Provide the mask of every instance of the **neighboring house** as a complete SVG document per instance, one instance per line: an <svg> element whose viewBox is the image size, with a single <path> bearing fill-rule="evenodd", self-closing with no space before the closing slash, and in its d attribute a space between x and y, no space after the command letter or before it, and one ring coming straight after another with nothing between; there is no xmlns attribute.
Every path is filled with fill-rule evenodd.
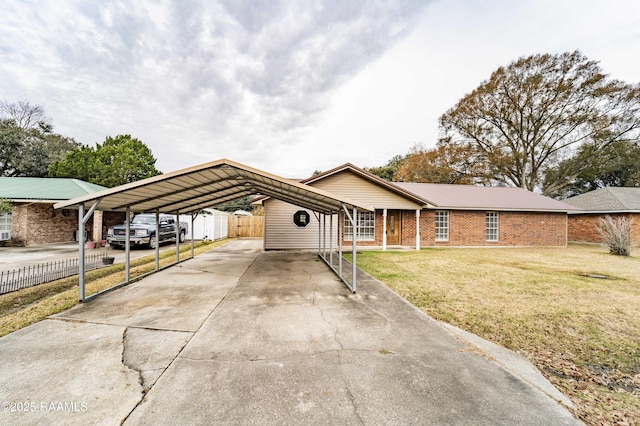
<svg viewBox="0 0 640 426"><path fill-rule="evenodd" d="M12 202L12 213L3 215L0 221L0 225L5 229L10 229L9 238L16 242L28 245L67 242L75 241L78 225L78 215L77 210L53 210L53 203L85 195L105 189L104 187L75 179L57 178L0 177L0 198L7 199ZM94 216L97 226L93 230L93 222L88 224L87 235L89 239L101 239L108 226L124 221L124 215L120 213L104 214L104 223L101 215Z"/></svg>
<svg viewBox="0 0 640 426"><path fill-rule="evenodd" d="M359 212L358 246L388 247L455 246L567 246L567 212L575 208L562 202L518 188L412 183L391 183L351 164L346 164L305 180L302 183L373 206L376 212ZM263 204L265 209L264 249L311 249L318 248L319 224L313 213L282 201L264 197L255 201ZM343 245L351 245L353 230L348 221L346 227L335 217L327 220L326 233L332 232L336 242L338 229L344 234Z"/></svg>
<svg viewBox="0 0 640 426"><path fill-rule="evenodd" d="M568 227L569 241L599 243L603 243L602 238L597 231L598 220L608 215L614 218L623 217L634 219L632 226L632 239L635 244L640 244L640 188L628 187L605 187L566 199L565 202L580 209L569 213Z"/></svg>

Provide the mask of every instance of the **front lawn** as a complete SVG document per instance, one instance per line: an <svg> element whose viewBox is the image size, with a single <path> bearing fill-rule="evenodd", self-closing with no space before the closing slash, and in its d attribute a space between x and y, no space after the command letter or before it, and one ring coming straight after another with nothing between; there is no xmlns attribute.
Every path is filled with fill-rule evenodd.
<svg viewBox="0 0 640 426"><path fill-rule="evenodd" d="M358 256L358 266L389 286L393 290L437 320L444 321L527 356L551 382L574 402L576 415L588 424L640 424L640 256L622 257L610 255L605 247L584 245L571 245L567 248L428 249L398 252L364 251Z"/></svg>

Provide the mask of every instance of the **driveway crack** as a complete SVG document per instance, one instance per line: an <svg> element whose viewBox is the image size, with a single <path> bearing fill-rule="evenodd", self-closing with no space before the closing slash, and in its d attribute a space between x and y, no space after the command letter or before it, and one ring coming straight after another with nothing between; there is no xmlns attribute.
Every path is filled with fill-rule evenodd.
<svg viewBox="0 0 640 426"><path fill-rule="evenodd" d="M364 425L365 423L360 414L358 408L355 397L349 385L349 383L342 370L342 355L345 350L344 346L338 337L339 328L335 325L326 317L323 309L316 302L316 297L318 289L317 285L312 292L312 305L317 307L320 313L321 318L325 323L333 328L333 339L339 347L339 349L335 350L338 360L338 369L340 372L340 378L344 385L344 389L355 415L358 420L358 423Z"/></svg>
<svg viewBox="0 0 640 426"><path fill-rule="evenodd" d="M132 371L136 372L138 376L138 382L142 389L142 396L146 393L147 389L146 389L143 376L142 371L134 366L130 359L129 351L128 333L129 327L125 327L122 337L122 347L123 345L121 360L122 364L127 368Z"/></svg>
<svg viewBox="0 0 640 426"><path fill-rule="evenodd" d="M318 286L316 286L313 291L312 296L312 305L316 307L320 311L320 316L324 322L328 325L333 328L333 339L342 351L344 347L342 343L338 337L339 328L330 321L325 315L325 313L322 307L316 303L316 297L318 289Z"/></svg>

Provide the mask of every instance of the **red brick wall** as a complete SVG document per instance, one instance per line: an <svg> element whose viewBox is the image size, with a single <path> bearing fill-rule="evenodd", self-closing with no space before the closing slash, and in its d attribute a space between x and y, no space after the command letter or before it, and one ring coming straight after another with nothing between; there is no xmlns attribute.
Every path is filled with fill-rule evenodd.
<svg viewBox="0 0 640 426"><path fill-rule="evenodd" d="M401 236L401 245L406 246L411 246L415 247L416 243L416 214L415 210L405 210L401 212L402 219L401 220L402 231ZM421 211L420 221L424 222L422 215L425 211Z"/></svg>
<svg viewBox="0 0 640 426"><path fill-rule="evenodd" d="M78 210L54 210L52 204L42 203L14 203L12 211L12 239L30 245L69 242L75 241L75 235L78 225ZM104 212L104 227L106 235L106 226L124 222L124 213L110 212ZM94 239L93 232L93 215L86 225L89 240ZM98 235L94 237L98 239L102 236Z"/></svg>
<svg viewBox="0 0 640 426"><path fill-rule="evenodd" d="M77 228L78 218L76 210L65 210L65 214L60 210L54 210L52 204L40 203L34 203L30 204L14 204L12 212L12 239L23 242L27 245L43 244L74 241L75 232Z"/></svg>
<svg viewBox="0 0 640 426"><path fill-rule="evenodd" d="M567 240L567 215L563 213L513 212L499 212L499 241L486 241L486 211L449 211L449 241L435 241L435 210L421 210L420 215L420 232L421 246L566 246ZM401 246L415 246L416 236L416 214L414 210L404 210L401 215ZM358 246L382 246L383 219L381 210L376 210L376 241L359 241ZM342 245L351 245L351 241L344 241Z"/></svg>
<svg viewBox="0 0 640 426"><path fill-rule="evenodd" d="M486 241L486 211L449 211L449 241L435 241L435 211L430 210L421 212L427 221L421 221L421 241L423 245L436 246L566 246L567 238L567 215L563 213L512 212L499 212L499 241Z"/></svg>
<svg viewBox="0 0 640 426"><path fill-rule="evenodd" d="M601 236L597 233L596 226L599 219L606 216L602 214L576 214L568 216L568 237L569 241L599 243L603 243ZM611 218L626 217L633 218L632 231L632 239L634 245L640 244L640 214L611 214Z"/></svg>

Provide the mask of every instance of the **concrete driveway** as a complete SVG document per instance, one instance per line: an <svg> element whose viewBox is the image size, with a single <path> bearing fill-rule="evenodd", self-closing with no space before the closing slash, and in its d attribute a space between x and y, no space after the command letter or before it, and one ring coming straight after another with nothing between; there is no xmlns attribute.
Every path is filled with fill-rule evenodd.
<svg viewBox="0 0 640 426"><path fill-rule="evenodd" d="M239 240L0 339L0 403L0 424L61 424L150 425L203 424L391 424L544 425L581 424L557 401L563 398L523 358L452 328L443 327L398 297L379 282L363 276L353 296L312 252L260 252L261 241Z"/></svg>

